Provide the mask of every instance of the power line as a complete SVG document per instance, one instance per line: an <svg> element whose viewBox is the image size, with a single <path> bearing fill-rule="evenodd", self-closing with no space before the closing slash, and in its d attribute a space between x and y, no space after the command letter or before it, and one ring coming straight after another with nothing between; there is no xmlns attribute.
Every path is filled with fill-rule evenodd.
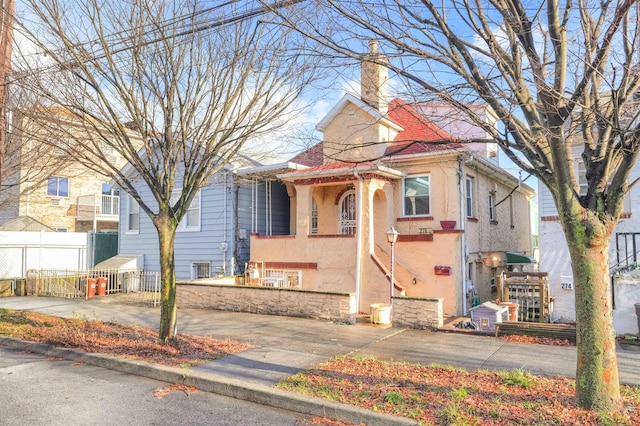
<svg viewBox="0 0 640 426"><path fill-rule="evenodd" d="M142 43L128 46L124 46L110 50L117 45L115 44L111 47L106 46L109 55L116 55L140 47L156 44L169 39L181 37L223 27L227 25L257 17L270 11L290 6L306 1L307 0L283 0L251 9L248 11L235 16L221 18L212 22L166 35L160 34L156 37ZM66 64L56 63L56 64L31 70L31 74L56 71ZM186 20L196 15L195 14L181 16L170 20L166 20L162 26L169 27L174 23ZM234 0L197 12L197 15L200 15L222 7L239 2ZM105 53L95 53L85 61L93 61L104 59L107 55L106 51ZM88 46L97 43L97 39L76 45L77 47ZM14 79L5 83L6 84L28 77L25 75ZM20 26L30 35L32 34L25 25ZM74 63L70 62L67 67L73 68ZM152 32L159 32L161 28L156 28ZM118 34L112 34L107 37L114 37ZM126 34L123 30L121 33ZM122 40L123 43L127 40Z"/></svg>

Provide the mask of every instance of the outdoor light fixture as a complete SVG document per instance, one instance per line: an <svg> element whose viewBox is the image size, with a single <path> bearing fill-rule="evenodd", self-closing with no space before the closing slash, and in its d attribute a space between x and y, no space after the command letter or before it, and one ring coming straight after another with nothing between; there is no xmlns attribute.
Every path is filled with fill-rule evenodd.
<svg viewBox="0 0 640 426"><path fill-rule="evenodd" d="M388 242L393 245L397 240L399 234L398 231L391 227L386 233Z"/></svg>
<svg viewBox="0 0 640 426"><path fill-rule="evenodd" d="M393 301L394 272L394 244L396 243L399 233L392 226L386 234L388 242L390 243L391 247L390 273L390 305L392 305Z"/></svg>

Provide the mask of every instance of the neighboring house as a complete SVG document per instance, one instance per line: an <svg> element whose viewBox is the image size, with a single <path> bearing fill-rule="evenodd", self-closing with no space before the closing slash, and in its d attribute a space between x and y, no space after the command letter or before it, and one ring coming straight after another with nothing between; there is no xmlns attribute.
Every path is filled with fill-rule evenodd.
<svg viewBox="0 0 640 426"><path fill-rule="evenodd" d="M288 163L265 166L242 155L238 155L235 163L229 165L211 178L194 199L187 214L180 224L175 237L175 255L176 277L179 281L244 273L245 263L249 261L249 235L255 231L265 235L283 235L289 233L289 198L283 183L262 177L265 173L271 174L291 169ZM122 191L120 207L119 236L119 255L140 255L144 260L144 269L151 272L160 270L157 232L150 219L130 196ZM150 191L146 188L140 190L143 199L151 199ZM246 168L243 173L236 172L241 167Z"/></svg>
<svg viewBox="0 0 640 426"><path fill-rule="evenodd" d="M290 160L306 168L279 174L278 178L285 183L290 198L291 225L287 236L268 236L259 232L251 235L251 271L247 274L248 280L262 280L271 285L289 285L292 275L300 288L318 291L355 293L359 312L368 313L371 304L390 301L390 294L426 298L442 298L445 317L466 314L475 291L483 301L495 299L495 277L503 270L531 262L530 210L529 201L535 192L495 164L493 146L485 144L470 147L456 142L456 138L429 120L427 104L410 105L399 99L387 102L387 68L374 63L384 61L372 43L372 53L362 63L362 99L346 94L316 128L323 133L322 142ZM391 226L400 233L394 247L394 285L391 289L388 273L392 251L386 235ZM457 135L474 134L479 130L467 128ZM439 105L440 117L446 116Z"/></svg>
<svg viewBox="0 0 640 426"><path fill-rule="evenodd" d="M609 252L609 265L612 276L614 304L614 324L617 333L638 332L633 303L640 303L640 279L621 279L619 272L632 269L640 263L640 185L635 185L625 197L623 213L612 235ZM555 298L552 320L556 322L575 322L575 286L567 244L551 194L544 184L539 183L540 232L540 269L549 272L550 295ZM584 165L579 154L580 146L574 145L574 166L582 189L586 192L586 182ZM640 162L637 162L631 172L630 183L640 178ZM618 281L631 283L618 285Z"/></svg>
<svg viewBox="0 0 640 426"><path fill-rule="evenodd" d="M71 158L65 148L69 140L68 134L81 135L85 130L76 122L63 114L56 114L54 118L51 110L47 110L45 114L34 108L29 116L14 112L9 137L10 151L4 166L2 179L3 189L0 195L0 225L20 218L31 219L57 231L66 232L82 232L113 229L117 228L119 198L117 192L112 191L108 183L109 178L83 165ZM57 119L56 127L63 130L53 134L45 121ZM110 156L110 160L120 166L125 164L122 158L114 153Z"/></svg>

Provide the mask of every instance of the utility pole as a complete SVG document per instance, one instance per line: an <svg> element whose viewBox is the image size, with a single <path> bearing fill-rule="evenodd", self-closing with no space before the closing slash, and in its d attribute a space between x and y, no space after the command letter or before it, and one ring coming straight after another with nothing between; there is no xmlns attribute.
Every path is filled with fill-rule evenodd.
<svg viewBox="0 0 640 426"><path fill-rule="evenodd" d="M8 89L9 77L11 69L11 58L13 38L13 27L15 4L15 0L2 0L2 8L0 18L0 195L2 191L2 177L4 170L5 150L7 135L7 117Z"/></svg>

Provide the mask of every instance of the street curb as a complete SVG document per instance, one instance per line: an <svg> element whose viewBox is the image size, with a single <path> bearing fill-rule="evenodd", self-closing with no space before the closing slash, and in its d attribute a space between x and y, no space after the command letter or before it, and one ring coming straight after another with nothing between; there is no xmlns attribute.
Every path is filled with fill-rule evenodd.
<svg viewBox="0 0 640 426"><path fill-rule="evenodd" d="M22 340L0 335L0 345L17 350L25 350L51 357L58 357L100 367L174 384L182 384L195 387L200 390L264 405L312 416L326 417L356 424L362 423L379 426L393 426L418 425L415 420L375 412L359 407L288 392L260 384L244 382L210 373L189 370L98 354L85 352L76 349L62 348L43 343Z"/></svg>

